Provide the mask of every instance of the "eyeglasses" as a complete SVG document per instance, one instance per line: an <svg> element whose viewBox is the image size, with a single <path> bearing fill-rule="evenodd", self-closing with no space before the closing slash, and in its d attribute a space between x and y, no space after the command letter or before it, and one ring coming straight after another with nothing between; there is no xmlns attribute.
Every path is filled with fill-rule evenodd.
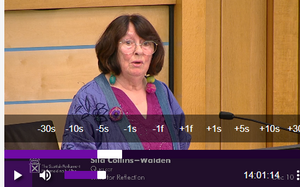
<svg viewBox="0 0 300 187"><path fill-rule="evenodd" d="M137 50L136 49L137 45L141 45L140 46L143 52L143 54L147 55L151 55L155 53L157 49L157 45L159 45L153 41L144 41L144 42L140 44L135 43L133 40L129 39L126 40L124 40L118 43L122 44L121 45L121 50L126 54L130 54L135 53L133 52Z"/></svg>

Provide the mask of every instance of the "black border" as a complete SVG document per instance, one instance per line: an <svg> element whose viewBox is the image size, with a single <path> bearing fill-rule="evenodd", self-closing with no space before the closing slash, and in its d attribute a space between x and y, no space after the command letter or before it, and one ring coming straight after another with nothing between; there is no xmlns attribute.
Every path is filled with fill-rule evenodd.
<svg viewBox="0 0 300 187"><path fill-rule="evenodd" d="M169 88L174 94L174 5L169 5Z"/></svg>

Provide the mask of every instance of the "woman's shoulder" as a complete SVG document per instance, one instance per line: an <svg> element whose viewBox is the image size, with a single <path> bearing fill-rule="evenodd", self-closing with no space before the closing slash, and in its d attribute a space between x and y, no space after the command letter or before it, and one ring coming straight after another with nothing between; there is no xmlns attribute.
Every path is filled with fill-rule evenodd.
<svg viewBox="0 0 300 187"><path fill-rule="evenodd" d="M84 100L89 99L90 101L97 102L101 100L105 99L105 97L100 87L94 79L92 80L81 87L75 95L73 99L73 101L76 100Z"/></svg>
<svg viewBox="0 0 300 187"><path fill-rule="evenodd" d="M175 97L173 93L165 83L156 79L157 83L156 82L157 87L158 85L162 85L160 86L163 88L158 90L164 90L165 93L167 97L167 99L169 103L170 107L174 114L179 114L183 113L183 112Z"/></svg>
<svg viewBox="0 0 300 187"><path fill-rule="evenodd" d="M85 111L92 111L92 109L96 108L101 105L102 106L106 106L107 104L106 99L101 89L95 80L91 80L91 81L82 86L78 91L73 98L69 113L77 113L79 112L78 108L82 109L83 108L87 110Z"/></svg>
<svg viewBox="0 0 300 187"><path fill-rule="evenodd" d="M99 93L101 89L100 88L98 85L95 80L92 80L82 86L78 91L76 95L81 94L79 95L84 94L90 94Z"/></svg>
<svg viewBox="0 0 300 187"><path fill-rule="evenodd" d="M167 84L159 80L155 79L155 82L156 80L157 84L160 84L165 92L166 92L168 95L171 91L167 85Z"/></svg>
<svg viewBox="0 0 300 187"><path fill-rule="evenodd" d="M163 82L156 79L157 83L156 84L158 87L160 84L161 88L161 89L158 90L163 90L165 93L169 101L170 102L174 102L172 101L176 100L174 95L172 91L170 89L167 84Z"/></svg>

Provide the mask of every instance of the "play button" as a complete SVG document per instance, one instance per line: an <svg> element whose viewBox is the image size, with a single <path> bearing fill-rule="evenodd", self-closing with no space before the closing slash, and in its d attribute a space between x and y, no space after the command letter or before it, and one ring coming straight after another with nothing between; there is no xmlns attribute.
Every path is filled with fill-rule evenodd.
<svg viewBox="0 0 300 187"><path fill-rule="evenodd" d="M21 177L23 177L21 176L23 175L18 172L14 170L14 180L16 180L20 178Z"/></svg>
<svg viewBox="0 0 300 187"><path fill-rule="evenodd" d="M30 173L29 162L28 160L21 161L19 160L9 159L5 159L5 172L4 179L5 177L4 184L5 182L4 186L7 187L31 187L33 184L33 175L34 174ZM1 187L2 185L0 183L0 185Z"/></svg>

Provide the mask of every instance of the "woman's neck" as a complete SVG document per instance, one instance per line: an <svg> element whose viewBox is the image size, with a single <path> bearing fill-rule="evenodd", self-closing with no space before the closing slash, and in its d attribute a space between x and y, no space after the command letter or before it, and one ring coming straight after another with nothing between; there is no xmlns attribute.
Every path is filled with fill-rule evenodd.
<svg viewBox="0 0 300 187"><path fill-rule="evenodd" d="M131 75L126 76L122 74L116 76L116 81L114 85L112 85L118 88L123 89L130 91L136 91L145 90L146 82L146 80L144 76L129 76Z"/></svg>

